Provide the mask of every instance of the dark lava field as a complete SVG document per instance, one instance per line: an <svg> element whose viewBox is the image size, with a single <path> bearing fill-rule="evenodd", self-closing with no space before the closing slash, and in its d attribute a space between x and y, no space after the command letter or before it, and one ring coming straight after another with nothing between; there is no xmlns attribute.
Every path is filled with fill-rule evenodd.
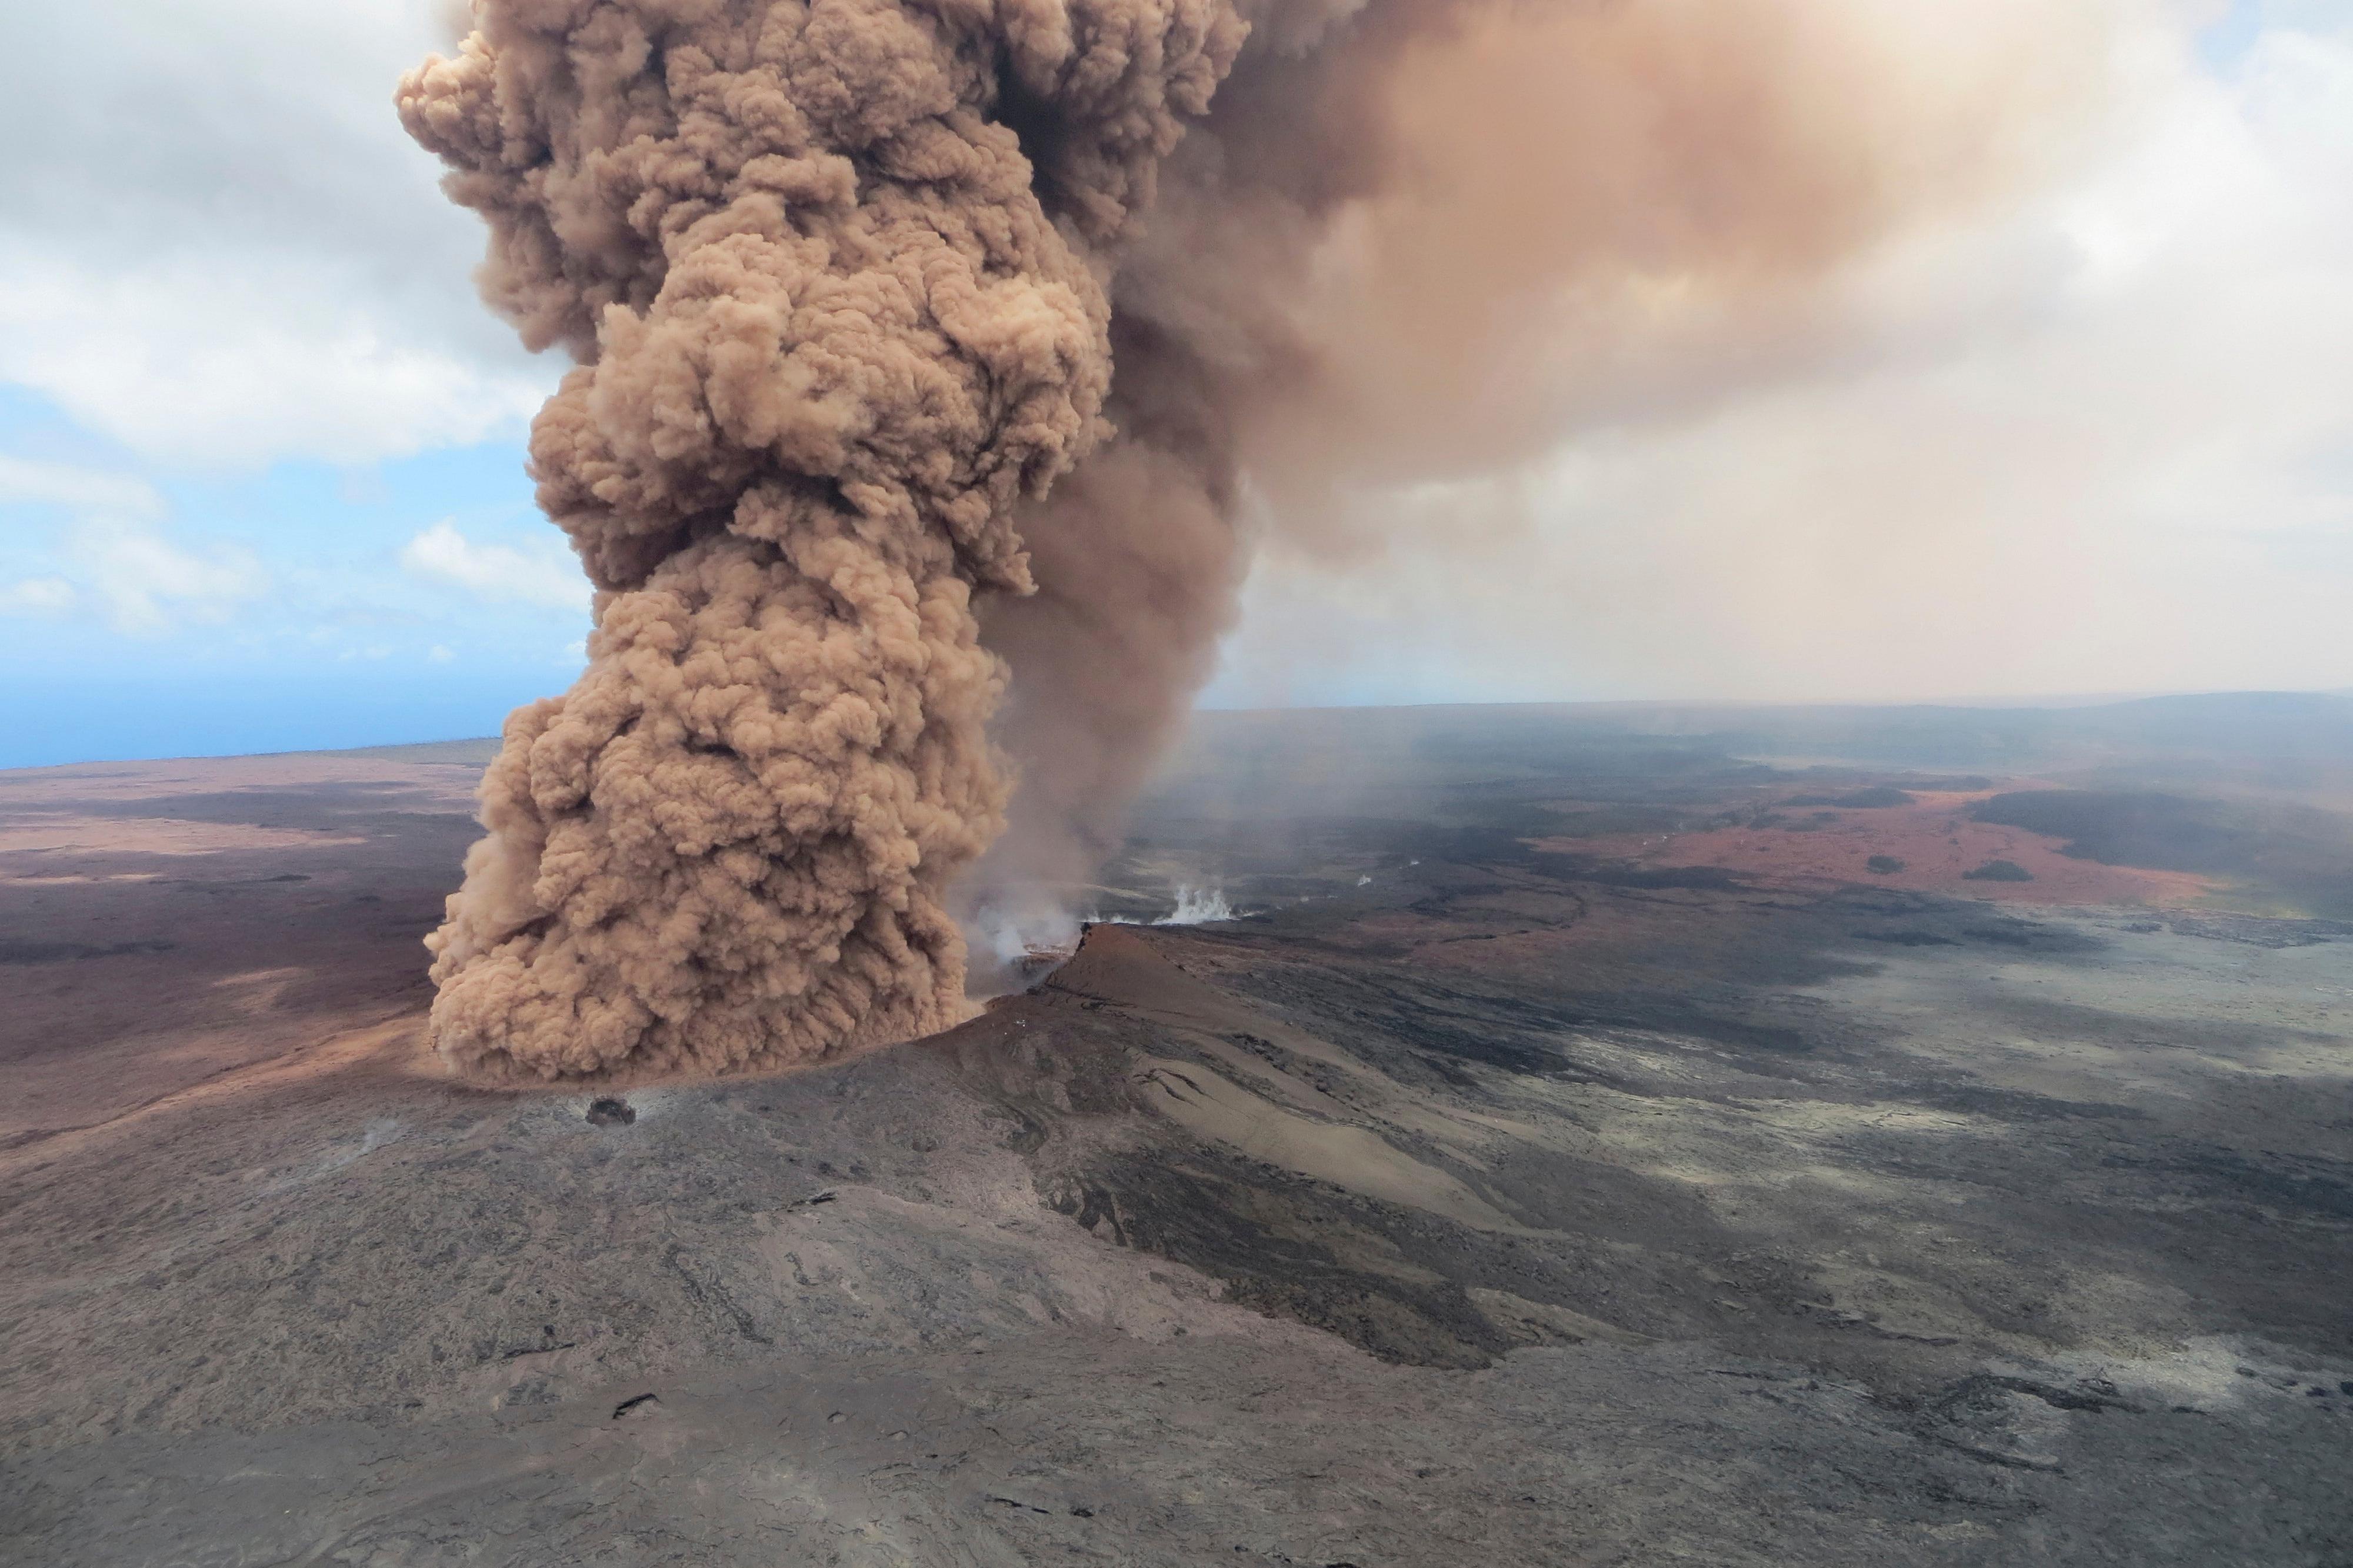
<svg viewBox="0 0 2353 1568"><path fill-rule="evenodd" d="M480 746L79 767L0 776L0 1562L49 1564L2353 1564L2353 753L2344 713L2250 698L2085 711L1513 710L1206 716L1097 885L1066 890L1090 926L1074 959L952 1032L792 1075L503 1094L451 1082L425 1050L422 948L467 842Z"/></svg>

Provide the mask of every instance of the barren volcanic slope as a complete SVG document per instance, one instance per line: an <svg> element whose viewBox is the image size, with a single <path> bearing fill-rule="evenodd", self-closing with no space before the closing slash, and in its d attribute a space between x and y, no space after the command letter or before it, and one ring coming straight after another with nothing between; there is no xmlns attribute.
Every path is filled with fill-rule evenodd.
<svg viewBox="0 0 2353 1568"><path fill-rule="evenodd" d="M1081 909L1149 921L1190 885L1248 918L1196 926L1099 925L1061 971L951 1034L794 1076L582 1093L485 1094L438 1077L422 1051L420 948L463 847L477 754L437 751L96 767L0 776L0 1069L6 1088L0 1286L0 1560L48 1563L2353 1563L2353 931L2319 909L2344 889L2263 880L2262 854L2135 868L2129 837L2042 803L2065 768L1929 774L1737 762L1723 739L1526 711L1210 721ZM1978 850L1997 834L2029 881L1970 879L1929 848ZM2343 825L2315 805L2293 829L2320 844Z"/></svg>

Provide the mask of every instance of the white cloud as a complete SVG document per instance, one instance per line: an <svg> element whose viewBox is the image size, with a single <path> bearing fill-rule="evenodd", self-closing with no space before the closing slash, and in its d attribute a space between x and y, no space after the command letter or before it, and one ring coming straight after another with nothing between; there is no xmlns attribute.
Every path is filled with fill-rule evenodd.
<svg viewBox="0 0 2353 1568"><path fill-rule="evenodd" d="M0 269L11 281L0 297L0 378L37 388L79 423L153 459L200 467L256 467L287 456L354 464L478 439L522 425L550 390L538 368L470 354L418 310L370 292L368 280L340 262L203 246L104 263L0 237ZM462 300L436 309L480 312Z"/></svg>
<svg viewBox="0 0 2353 1568"><path fill-rule="evenodd" d="M79 604L80 595L72 583L62 577L46 576L25 579L0 585L0 616L58 618L70 614Z"/></svg>
<svg viewBox="0 0 2353 1568"><path fill-rule="evenodd" d="M108 624L120 633L143 637L160 636L185 621L216 623L227 620L240 604L261 597L269 587L268 574L248 551L219 546L201 553L180 547L153 530L138 525L96 521L78 525L69 537L66 553L79 564L83 594L102 606Z"/></svg>
<svg viewBox="0 0 2353 1568"><path fill-rule="evenodd" d="M442 645L434 645L428 651L427 657L428 662L438 664L453 662L456 656L450 648Z"/></svg>
<svg viewBox="0 0 2353 1568"><path fill-rule="evenodd" d="M470 279L483 247L480 224L438 195L435 162L406 140L390 100L398 74L447 39L432 0L342 0L327 7L291 0L111 0L106 5L17 7L8 20L12 52L44 63L0 94L0 141L40 152L0 165L0 378L40 390L79 422L154 458L233 468L292 457L359 463L512 429L548 390L560 367L529 359L473 297Z"/></svg>
<svg viewBox="0 0 2353 1568"><path fill-rule="evenodd" d="M195 552L169 541L156 526L169 509L153 487L135 477L0 455L0 505L56 506L74 515L54 556L69 572L31 576L0 587L0 614L62 617L92 607L117 631L141 637L161 635L185 621L218 622L268 590L268 575L250 552L225 545Z"/></svg>
<svg viewBox="0 0 2353 1568"><path fill-rule="evenodd" d="M162 497L145 481L128 476L0 455L0 504L57 505L79 514L130 518L159 518L165 510Z"/></svg>
<svg viewBox="0 0 2353 1568"><path fill-rule="evenodd" d="M505 545L476 543L468 540L450 520L443 520L412 539L401 552L403 565L419 575L459 585L486 601L527 603L553 609L581 611L587 607L592 591L575 557L561 548L550 547L527 551Z"/></svg>

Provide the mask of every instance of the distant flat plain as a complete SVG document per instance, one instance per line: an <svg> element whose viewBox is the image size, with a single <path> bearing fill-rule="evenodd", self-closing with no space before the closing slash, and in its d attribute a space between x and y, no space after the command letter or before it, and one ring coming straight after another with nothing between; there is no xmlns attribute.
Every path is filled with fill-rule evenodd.
<svg viewBox="0 0 2353 1568"><path fill-rule="evenodd" d="M790 1075L493 1095L440 1075L425 1044L421 939L455 878L487 742L0 773L0 1558L36 1563L2348 1563L2353 1535L2353 702L2245 695L2032 710L1446 709L1204 715L1096 883L1065 892L1096 924L1072 963L948 1034ZM1233 921L1161 926L1185 888L1221 894ZM586 1115L613 1092L635 1120Z"/></svg>

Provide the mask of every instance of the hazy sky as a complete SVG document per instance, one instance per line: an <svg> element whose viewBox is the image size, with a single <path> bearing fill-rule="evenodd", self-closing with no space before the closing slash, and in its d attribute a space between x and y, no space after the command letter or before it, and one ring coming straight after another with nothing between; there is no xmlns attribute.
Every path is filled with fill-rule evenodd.
<svg viewBox="0 0 2353 1568"><path fill-rule="evenodd" d="M1846 268L1827 295L1818 342L1713 393L1567 428L1534 466L1383 500L1415 522L1384 552L1349 563L1267 562L1210 700L1222 702L1691 697L1899 699L2353 683L2353 0L2049 0L2116 14L2108 102L2032 187L1904 236ZM559 366L524 356L471 297L476 221L441 202L433 164L402 138L388 100L397 72L443 39L431 0L99 0L13 10L0 26L13 68L1 107L0 353L0 763L339 744L491 732L510 705L563 689L578 667L587 595L556 533L532 511L520 437Z"/></svg>

